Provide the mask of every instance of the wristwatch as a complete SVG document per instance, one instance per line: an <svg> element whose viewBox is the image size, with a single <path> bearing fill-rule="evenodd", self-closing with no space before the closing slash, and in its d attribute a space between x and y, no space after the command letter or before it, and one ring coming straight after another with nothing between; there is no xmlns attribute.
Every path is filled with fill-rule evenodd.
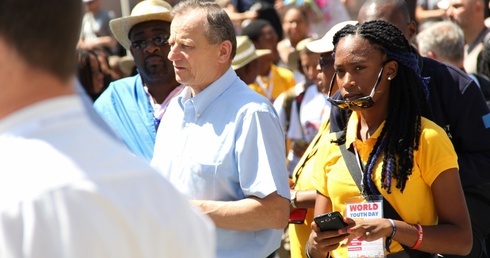
<svg viewBox="0 0 490 258"><path fill-rule="evenodd" d="M296 204L296 200L298 191L294 191L291 196L290 203L291 206L296 209L297 208Z"/></svg>

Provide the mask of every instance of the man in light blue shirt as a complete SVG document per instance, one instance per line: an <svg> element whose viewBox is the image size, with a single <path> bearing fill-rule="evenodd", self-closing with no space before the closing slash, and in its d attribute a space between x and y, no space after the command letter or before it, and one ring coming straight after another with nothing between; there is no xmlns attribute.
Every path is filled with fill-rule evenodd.
<svg viewBox="0 0 490 258"><path fill-rule="evenodd" d="M148 160L152 159L156 133L156 129L164 112L168 102L175 94L179 92L182 88L176 80L171 62L167 58L169 48L167 41L170 31L170 24L172 20L171 12L172 6L163 0L155 0L153 1L142 1L133 8L131 15L111 20L110 27L115 37L121 45L131 52L139 74L132 77L125 78L112 82L109 86L95 102L94 107L97 111L120 136L133 153Z"/></svg>
<svg viewBox="0 0 490 258"><path fill-rule="evenodd" d="M280 123L272 106L267 99L257 94L238 78L231 65L236 49L236 40L232 23L226 13L213 1L188 0L179 3L173 10L174 18L171 27L169 60L173 62L177 81L186 86L182 92L171 100L158 129L152 163L174 186L188 196L196 207L211 217L217 227L217 258L265 258L279 247L282 233L288 222L289 212L289 188L285 157L285 140Z"/></svg>

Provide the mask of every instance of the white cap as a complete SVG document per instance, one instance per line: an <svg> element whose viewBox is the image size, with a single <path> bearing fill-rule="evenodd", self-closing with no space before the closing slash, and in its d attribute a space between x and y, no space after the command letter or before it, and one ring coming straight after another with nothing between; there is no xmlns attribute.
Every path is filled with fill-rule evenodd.
<svg viewBox="0 0 490 258"><path fill-rule="evenodd" d="M315 40L307 43L306 46L310 51L317 53L324 53L333 51L334 47L333 43L332 43L334 35L340 30L346 26L347 25L353 25L357 24L357 21L350 20L352 21L347 21L341 22L332 27L321 39Z"/></svg>

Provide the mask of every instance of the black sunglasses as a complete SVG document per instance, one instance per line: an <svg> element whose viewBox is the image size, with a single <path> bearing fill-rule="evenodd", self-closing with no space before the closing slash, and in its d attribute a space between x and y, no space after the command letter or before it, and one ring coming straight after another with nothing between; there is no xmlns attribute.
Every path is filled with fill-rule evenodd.
<svg viewBox="0 0 490 258"><path fill-rule="evenodd" d="M131 42L131 47L136 48L134 49L140 50L146 48L149 44L150 40L151 41L157 46L163 46L163 45L168 43L169 35L159 35L161 36L157 36L151 39L147 39L137 40Z"/></svg>
<svg viewBox="0 0 490 258"><path fill-rule="evenodd" d="M341 100L333 99L329 97L327 99L329 102L340 109L350 109L351 106L362 108L368 108L374 106L373 95L374 97L375 91L376 89L379 84L384 67L384 63L383 66L380 71L377 78L376 82L369 96L364 96L356 99L350 100ZM327 96L330 96L335 80L337 73L338 72L335 72L332 78Z"/></svg>

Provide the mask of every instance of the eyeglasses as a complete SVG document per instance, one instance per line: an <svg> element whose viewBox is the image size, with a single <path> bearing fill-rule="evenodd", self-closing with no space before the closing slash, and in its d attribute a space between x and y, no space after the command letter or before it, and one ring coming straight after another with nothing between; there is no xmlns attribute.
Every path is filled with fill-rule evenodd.
<svg viewBox="0 0 490 258"><path fill-rule="evenodd" d="M136 48L134 49L140 50L146 48L149 44L150 40L151 41L157 46L163 46L163 45L168 43L169 35L159 35L161 36L157 36L151 39L147 39L137 40L131 42L131 47Z"/></svg>
<svg viewBox="0 0 490 258"><path fill-rule="evenodd" d="M364 96L356 99L350 100L341 100L333 99L329 97L328 98L327 100L332 104L340 109L350 109L351 107L368 108L374 106L375 103L374 103L373 99L375 92L376 89L379 84L384 67L384 63L383 66L380 71L377 78L376 82L369 96ZM327 96L330 96L335 80L337 73L335 72L332 78Z"/></svg>
<svg viewBox="0 0 490 258"><path fill-rule="evenodd" d="M322 56L320 56L318 60L318 63L320 67L322 70L326 68L328 67L326 66L331 66L333 64L334 60L332 59L328 59Z"/></svg>

